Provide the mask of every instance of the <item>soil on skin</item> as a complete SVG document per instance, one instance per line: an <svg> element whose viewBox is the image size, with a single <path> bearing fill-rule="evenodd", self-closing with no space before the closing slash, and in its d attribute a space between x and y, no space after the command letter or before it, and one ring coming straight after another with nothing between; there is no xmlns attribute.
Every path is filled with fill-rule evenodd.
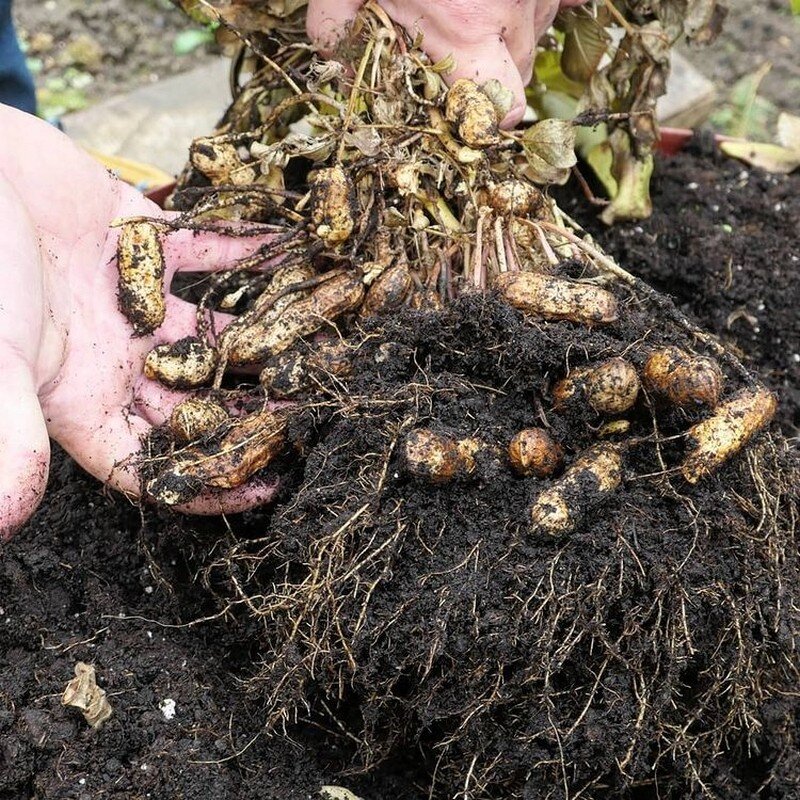
<svg viewBox="0 0 800 800"><path fill-rule="evenodd" d="M337 707L329 695L337 673L321 666L315 682L291 686L283 699L308 698L288 721L289 738L264 735L265 698L274 693L275 670L246 691L242 682L276 660L263 635L281 619L258 621L218 598L235 598L235 581L252 587L269 576L250 569L247 559L253 549L269 548L270 568L288 558L301 564L331 522L332 477L354 470L353 452L370 457L381 443L376 432L343 418L329 423L328 448L310 460L305 477L314 491L288 505L301 474L293 475L277 508L222 520L188 520L139 510L86 476L57 450L46 500L30 524L0 554L0 798L226 798L298 800L315 796L323 784L342 784L366 799L423 800L437 765L421 757L412 732L419 727L425 750L452 735L447 714L459 717L463 689L492 684L490 675L476 676L467 668L488 651L510 656L535 652L525 625L509 633L509 615L525 597L510 591L522 584L532 586L559 545L526 545L504 559L516 533L508 522L508 507L522 510L531 497L525 484L487 461L480 465L480 481L460 484L458 510L443 502L441 490L393 478L385 503L405 498L407 517L420 525L416 539L407 534L388 589L365 626L374 633L403 599L420 594L419 576L427 573L437 602L417 609L414 622L353 655L368 667L358 683L344 686L348 707ZM678 672L663 672L664 686L684 683L675 717L667 696L652 698L642 735L652 736L655 726L680 719L719 670L741 694L760 727L748 755L742 738L733 735L715 761L701 763L707 786L725 800L797 797L800 777L795 730L798 711L793 693L773 694L773 670L793 637L791 621L775 632L774 613L785 614L797 581L795 553L790 546L777 564L767 546L746 534L756 509L738 499L748 481L744 458L688 494L708 523L676 585L675 570L694 539L684 505L666 492L656 498L644 482L628 481L624 515L616 499L596 519L597 538L585 531L566 549L555 582L575 575L580 626L592 612L599 615L590 636L620 636L622 624L646 621L641 604L660 587L674 601L678 584L697 592L686 613L699 657L681 662L670 654L631 649L603 669L600 651L578 642L563 664L554 664L555 683L549 699L554 717L578 717L596 679L604 690L581 719L578 737L559 741L543 708L524 705L542 687L519 680L525 671L509 661L502 702L532 712L510 726L531 736L525 748L507 738L503 703L496 716L470 716L466 739L444 748L442 797L453 797L452 766L462 764L462 787L475 749L501 755L503 781L527 798L560 797L565 781L574 793L588 774L616 770L613 761L639 711L623 663L636 658L656 669L684 664ZM788 266L782 293L768 265L790 265L798 248L787 227L797 207L775 214L776 192L795 204L799 179L771 179L751 173L745 191L732 191L739 166L716 166L689 156L672 161L655 180L656 217L644 225L621 228L608 235L609 247L627 247L622 264L665 269L681 304L719 331L730 313L708 261L741 263L749 280L731 284L735 303L755 308L770 291L773 332L753 340L732 323L740 347L764 363L775 387L789 386L783 343L797 338L796 317L780 314L792 305ZM437 426L455 432L490 432L500 440L522 425L537 424L538 411L488 394L457 391L465 372L501 379L533 373L538 359L561 360L561 348L530 353L515 370L472 349L488 321L513 333L514 321L485 305L472 308L459 340L439 341ZM76 710L61 708L59 698L77 660L92 662L116 712L100 731L91 731ZM412 662L435 643L452 668L435 674L429 705L412 708L413 687L395 682L392 704L372 704L365 687L394 679L404 658ZM665 760L657 789L647 781L628 791L600 781L585 797L642 799L691 796ZM759 249L750 259L744 240L717 229L724 223L746 225L755 215ZM691 735L709 733L730 694L725 691L692 722ZM598 581L599 567L613 567L608 592L625 587L619 606L588 589ZM402 377L409 363L397 354L379 372L387 385ZM387 727L399 735L385 753L358 748L353 737L387 742ZM636 751L627 769L649 778L653 752ZM596 358L615 338L591 334L575 344L589 346ZM472 553L480 542L480 569L445 574ZM796 424L796 395L784 390L783 425ZM691 212L676 203L690 180L699 184ZM395 335L410 343L436 332L405 325ZM723 587L744 616L744 629L732 627ZM639 562L607 527L616 514ZM566 776L556 768L563 746L577 766ZM252 540L270 528L292 535L255 545ZM300 647L282 655L282 667L302 662ZM475 598L483 643L471 641ZM175 700L176 716L168 720L159 707L167 699ZM753 662L736 662L738 635ZM654 469L646 458L630 465L636 475ZM365 776L352 767L386 757ZM665 608L668 620L681 621L680 604ZM777 604L776 569L788 582ZM526 787L525 771L533 764L539 777ZM706 650L719 635L725 644L717 654ZM747 681L757 673L766 677L756 688ZM323 665L338 655L333 651L319 655ZM528 391L511 380L507 393ZM370 714L352 715L353 702Z"/></svg>

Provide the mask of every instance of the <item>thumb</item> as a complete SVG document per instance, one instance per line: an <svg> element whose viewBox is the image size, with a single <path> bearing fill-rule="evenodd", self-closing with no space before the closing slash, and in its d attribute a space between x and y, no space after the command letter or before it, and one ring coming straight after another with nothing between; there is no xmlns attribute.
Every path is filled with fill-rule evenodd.
<svg viewBox="0 0 800 800"><path fill-rule="evenodd" d="M456 51L447 43L431 36L430 43L423 40L423 45L434 62L453 54L455 58L455 69L445 76L449 85L459 78L467 78L480 85L494 78L503 86L512 92L514 100L511 108L501 123L502 128L511 128L521 121L526 109L525 88L519 66L515 62L502 37L496 36L487 36L479 41L459 47Z"/></svg>
<svg viewBox="0 0 800 800"><path fill-rule="evenodd" d="M307 32L311 40L322 48L324 52L332 52L335 46L345 33L347 26L355 17L364 0L309 0L307 9L306 24Z"/></svg>
<svg viewBox="0 0 800 800"><path fill-rule="evenodd" d="M37 508L45 491L49 471L50 445L45 422L28 365L14 363L2 367L2 383L0 387L0 540L8 539L24 524Z"/></svg>

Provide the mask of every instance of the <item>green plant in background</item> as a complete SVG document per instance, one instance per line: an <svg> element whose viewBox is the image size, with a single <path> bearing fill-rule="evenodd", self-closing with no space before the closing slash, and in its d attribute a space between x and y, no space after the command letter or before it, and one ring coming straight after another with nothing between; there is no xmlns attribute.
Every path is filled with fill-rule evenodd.
<svg viewBox="0 0 800 800"><path fill-rule="evenodd" d="M534 81L528 91L529 101L540 117L554 116L592 122L594 127L580 127L576 139L577 151L596 175L610 199L600 216L607 225L619 220L639 219L649 216L652 210L649 188L653 167L653 149L658 137L655 112L657 99L665 93L672 46L682 38L699 43L708 43L716 37L726 13L712 0L672 0L630 2L619 9L609 0L605 4L566 10L560 13L555 22L556 33L538 54L535 64Z"/></svg>

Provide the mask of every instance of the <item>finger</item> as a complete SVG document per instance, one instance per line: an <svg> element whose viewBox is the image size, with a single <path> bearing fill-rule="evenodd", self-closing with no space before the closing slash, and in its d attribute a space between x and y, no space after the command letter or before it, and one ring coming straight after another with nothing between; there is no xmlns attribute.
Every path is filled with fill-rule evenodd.
<svg viewBox="0 0 800 800"><path fill-rule="evenodd" d="M191 501L175 508L183 513L198 515L218 515L228 513L239 513L272 502L276 497L279 487L279 479L272 478L268 480L251 479L247 484L233 489L223 490L207 490Z"/></svg>
<svg viewBox="0 0 800 800"><path fill-rule="evenodd" d="M359 9L363 4L363 0L309 0L306 19L306 29L311 40L324 52L330 54L346 32L347 26L355 17Z"/></svg>
<svg viewBox="0 0 800 800"><path fill-rule="evenodd" d="M207 272L229 268L238 261L253 256L263 259L265 265L277 260L277 256L270 256L270 243L275 240L276 235L254 230L251 235L243 236L207 231L196 231L185 229L179 229L168 233L163 239L162 244L165 259L167 276L171 277L177 271ZM240 230L247 230L246 224L242 222Z"/></svg>
<svg viewBox="0 0 800 800"><path fill-rule="evenodd" d="M152 429L146 421L134 414L121 411L118 417L110 420L92 433L91 445L74 450L67 442L65 448L85 470L106 484L124 493L133 499L141 497L142 489L139 471L142 460L147 454L142 450ZM206 515L237 513L271 501L277 493L278 481L274 478L268 481L255 480L243 486L228 490L207 490L191 501L175 509L183 513Z"/></svg>
<svg viewBox="0 0 800 800"><path fill-rule="evenodd" d="M8 539L23 525L36 509L41 501L47 484L50 456L50 445L46 426L31 375L26 365L4 362L0 370L3 375L0 393L0 540Z"/></svg>
<svg viewBox="0 0 800 800"><path fill-rule="evenodd" d="M168 421L175 407L187 398L187 393L178 390L170 389L157 382L141 376L134 389L133 401L131 407L135 414L154 426L159 426Z"/></svg>
<svg viewBox="0 0 800 800"><path fill-rule="evenodd" d="M197 306L172 295L167 295L166 302L167 309L164 323L157 331L155 337L156 343L173 342L185 337L197 335ZM210 312L213 320L213 330L219 333L237 317L221 312Z"/></svg>
<svg viewBox="0 0 800 800"><path fill-rule="evenodd" d="M502 128L511 128L521 120L526 110L526 103L523 80L519 70L501 35L488 35L479 41L461 47L456 55L455 69L444 77L450 85L459 78L468 78L479 84L495 79L512 92L514 99L512 107L501 123ZM432 60L438 61L452 54L436 39L431 39L431 46L425 48Z"/></svg>

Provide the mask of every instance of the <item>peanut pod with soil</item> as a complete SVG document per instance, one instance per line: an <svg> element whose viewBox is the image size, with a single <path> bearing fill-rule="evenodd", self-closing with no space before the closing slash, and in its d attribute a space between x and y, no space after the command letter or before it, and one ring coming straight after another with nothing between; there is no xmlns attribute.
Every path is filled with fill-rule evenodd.
<svg viewBox="0 0 800 800"><path fill-rule="evenodd" d="M195 151L172 200L178 227L221 229L240 219L276 232L275 244L215 273L199 290L198 342L215 357L203 376L202 405L178 415L142 465L150 495L164 504L180 503L207 487L235 487L255 475L281 478L285 491L262 535L228 539L206 567L206 582L222 604L257 623L255 657L245 683L269 730L290 730L301 713L346 742L351 769L371 771L405 758L409 796L558 797L656 787L688 792L737 781L740 759L756 751L778 771L790 747L800 583L795 542L798 464L780 435L768 431L775 401L716 340L693 327L668 301L612 261L548 197L546 187L572 155L570 123L502 132L503 93L460 80L448 92L437 67L372 4L355 23L345 55L350 72L327 63L298 41L277 42L214 131ZM239 318L222 334L212 330L206 311L224 305ZM260 385L240 371L243 366L260 371Z"/></svg>

